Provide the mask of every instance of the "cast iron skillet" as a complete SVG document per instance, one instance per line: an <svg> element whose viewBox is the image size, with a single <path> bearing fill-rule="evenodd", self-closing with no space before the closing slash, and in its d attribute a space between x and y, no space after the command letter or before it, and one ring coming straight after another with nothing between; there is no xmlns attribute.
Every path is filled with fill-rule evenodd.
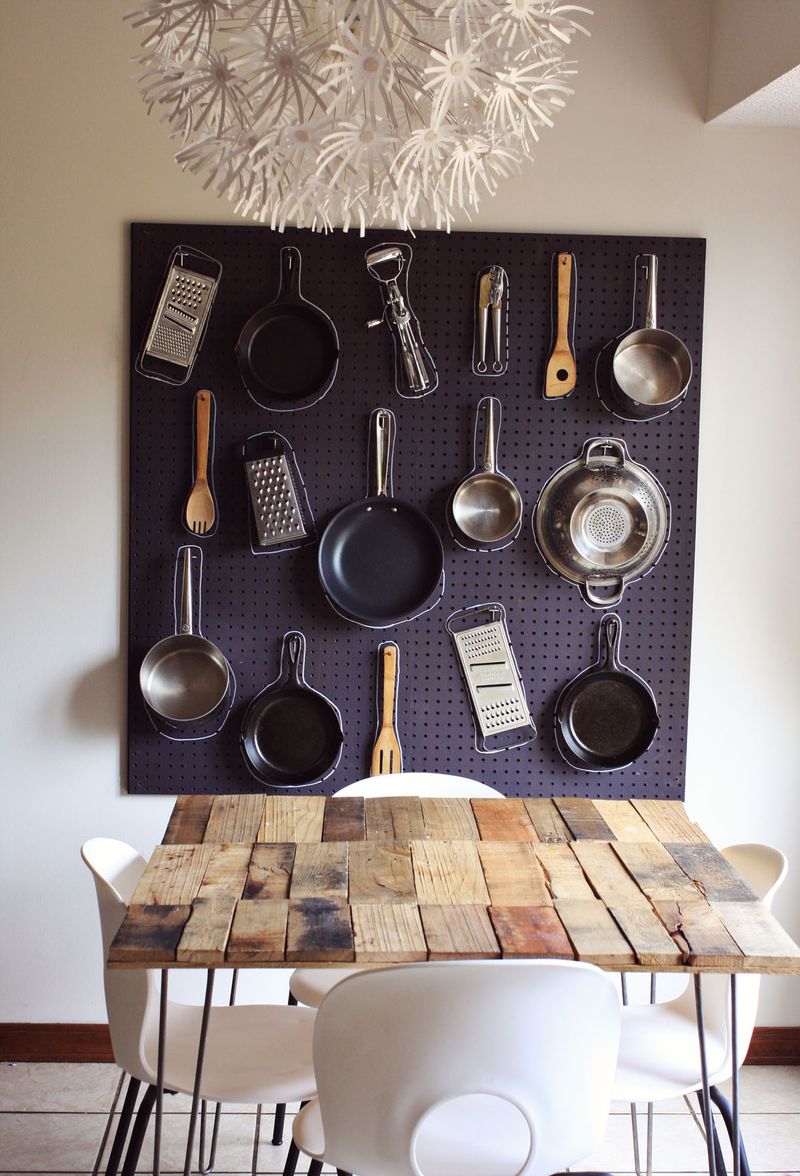
<svg viewBox="0 0 800 1176"><path fill-rule="evenodd" d="M438 532L428 517L415 507L391 497L389 491L394 419L389 411L380 408L373 414L372 426L375 455L375 496L344 506L330 521L321 538L318 551L318 571L322 587L334 608L347 619L369 627L386 627L410 619L419 614L439 586L443 570L443 547Z"/></svg>
<svg viewBox="0 0 800 1176"><path fill-rule="evenodd" d="M555 712L555 737L559 752L570 766L587 771L611 771L626 767L640 757L651 746L659 725L657 705L651 688L642 678L620 663L617 656L621 634L621 619L616 613L607 613L601 619L598 632L599 654L597 663L581 673L565 687L558 699Z"/></svg>
<svg viewBox="0 0 800 1176"><path fill-rule="evenodd" d="M329 700L304 682L305 637L300 631L289 631L283 638L280 676L252 700L245 713L240 740L241 749L248 769L263 784L275 787L289 787L315 783L330 773L338 762L343 742L343 734L339 712Z"/></svg>
<svg viewBox="0 0 800 1176"><path fill-rule="evenodd" d="M264 408L279 411L291 411L310 407L322 398L332 386L338 368L339 340L334 324L326 313L302 297L300 288L301 254L294 246L284 246L280 254L280 283L276 298L252 316L243 327L236 346L236 356L245 387L254 401Z"/></svg>

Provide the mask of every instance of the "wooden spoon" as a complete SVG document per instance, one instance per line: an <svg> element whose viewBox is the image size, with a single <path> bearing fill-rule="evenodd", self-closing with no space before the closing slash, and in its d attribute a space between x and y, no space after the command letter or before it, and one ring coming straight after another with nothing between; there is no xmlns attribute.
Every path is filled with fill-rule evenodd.
<svg viewBox="0 0 800 1176"><path fill-rule="evenodd" d="M557 255L557 333L556 342L547 365L544 394L546 399L564 398L570 395L575 388L577 376L575 359L571 349L569 334L572 270L572 253L562 252Z"/></svg>

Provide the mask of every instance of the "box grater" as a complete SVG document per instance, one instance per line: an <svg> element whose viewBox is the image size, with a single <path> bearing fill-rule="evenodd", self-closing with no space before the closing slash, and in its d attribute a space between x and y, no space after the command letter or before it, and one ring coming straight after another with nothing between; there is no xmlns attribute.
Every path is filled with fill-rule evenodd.
<svg viewBox="0 0 800 1176"><path fill-rule="evenodd" d="M245 471L249 488L258 545L266 547L292 543L307 536L308 532L303 518L283 440L276 434L268 434L258 439L261 443L262 456L251 456L246 446Z"/></svg>
<svg viewBox="0 0 800 1176"><path fill-rule="evenodd" d="M476 746L479 751L490 752L505 750L522 745L536 738L536 729L528 709L524 689L507 633L504 607L498 603L459 610L448 618L447 627L453 639L461 670L469 695L476 725ZM466 621L473 621L480 614L494 618L486 623L460 628L455 627Z"/></svg>
<svg viewBox="0 0 800 1176"><path fill-rule="evenodd" d="M173 263L169 270L143 350L144 355L188 368L193 363L216 292L217 280Z"/></svg>

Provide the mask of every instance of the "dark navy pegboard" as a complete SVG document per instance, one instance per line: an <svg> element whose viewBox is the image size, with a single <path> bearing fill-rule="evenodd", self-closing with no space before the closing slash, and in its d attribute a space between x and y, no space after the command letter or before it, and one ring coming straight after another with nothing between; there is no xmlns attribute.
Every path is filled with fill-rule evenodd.
<svg viewBox="0 0 800 1176"><path fill-rule="evenodd" d="M702 239L494 233L421 233L412 239L392 231L322 236L299 230L279 235L263 227L135 224L131 236L131 347L135 356L171 250L177 244L191 245L222 261L223 276L205 342L189 384L176 389L135 374L131 375L128 789L136 793L240 792L261 790L244 767L237 742L245 705L277 674L281 639L287 629L302 628L308 639L307 679L340 706L346 741L337 771L318 791L330 792L367 774L376 720L376 651L382 638L396 639L402 656L397 719L406 770L439 770L484 780L511 795L682 798L684 789L693 577L705 243ZM578 772L565 766L553 745L553 707L561 687L595 659L598 613L583 605L576 588L556 578L543 564L531 538L530 513L542 484L565 462L577 457L585 438L603 434L625 437L632 457L657 475L673 503L672 535L664 556L650 576L628 588L618 610L624 622L622 660L648 679L658 700L662 725L651 750L629 769L603 774ZM417 621L377 633L348 623L331 611L317 582L315 546L284 554L252 555L248 535L248 498L241 458L244 437L272 428L286 436L295 449L319 525L349 501L367 494L368 415L382 405L397 415L394 493L428 511L445 539L446 592L440 605ZM173 566L177 548L190 540L180 521L192 478L192 396L207 387L217 396L216 481L221 526L202 546L204 555L203 630L229 657L238 679L237 704L224 730L212 740L175 744L156 734L145 715L137 681L139 664L152 643L173 631ZM266 412L249 399L239 379L233 343L247 318L276 295L280 247L288 242L301 248L303 294L333 316L341 338L341 362L334 388L312 409L291 413ZM594 360L601 346L630 325L635 255L653 251L659 258L659 325L680 335L692 354L694 372L687 400L668 417L642 424L619 421L601 406L594 388ZM522 749L488 757L474 751L471 711L444 621L455 608L497 599L506 604L509 631L540 738ZM473 418L478 399L497 395L504 406L499 465L518 485L525 504L524 530L513 546L493 554L464 552L448 536L444 510L451 488L472 466ZM413 245L410 295L441 377L438 390L422 400L402 400L393 389L391 339L386 327L367 332L365 321L380 315L380 291L363 264L367 246L403 238ZM545 402L540 394L550 342L550 256L561 249L576 256L578 289L575 336L578 377L576 393L565 401ZM481 266L503 264L510 281L509 374L501 379L484 380L470 372L474 279Z"/></svg>

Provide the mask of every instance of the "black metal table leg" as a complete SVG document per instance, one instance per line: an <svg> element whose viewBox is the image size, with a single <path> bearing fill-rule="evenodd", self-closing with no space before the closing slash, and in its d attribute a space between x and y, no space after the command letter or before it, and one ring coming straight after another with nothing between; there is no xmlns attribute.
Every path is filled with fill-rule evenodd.
<svg viewBox="0 0 800 1176"><path fill-rule="evenodd" d="M207 970L207 978L205 998L203 1008L191 1107L188 1130L184 1169L184 1176L190 1176L192 1164L192 1150L194 1141L197 1113L200 1100L206 1044L212 1002L215 973L215 969L211 968Z"/></svg>
<svg viewBox="0 0 800 1176"><path fill-rule="evenodd" d="M696 1016L701 1067L701 1080L703 1117L705 1125L709 1176L716 1176L716 1158L713 1117L710 1098L705 1030L703 1015L701 977L699 973L695 973L694 982Z"/></svg>

